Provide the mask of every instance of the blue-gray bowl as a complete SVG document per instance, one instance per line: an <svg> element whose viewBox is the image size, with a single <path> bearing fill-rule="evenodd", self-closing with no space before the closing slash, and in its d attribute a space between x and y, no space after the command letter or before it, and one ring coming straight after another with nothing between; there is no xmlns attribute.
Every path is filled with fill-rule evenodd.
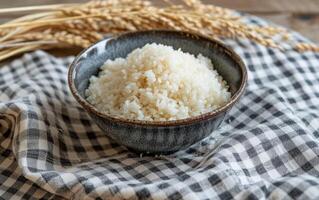
<svg viewBox="0 0 319 200"><path fill-rule="evenodd" d="M119 143L129 148L140 152L161 153L169 153L184 149L206 137L219 127L227 113L238 100L243 93L247 80L247 73L245 65L237 54L220 42L198 35L186 32L163 30L152 30L127 33L102 40L81 52L74 60L69 69L68 80L71 91L78 103L86 110L101 129L110 137ZM201 54L211 59L214 66L218 73L227 81L232 96L230 101L225 105L211 112L185 119L170 121L146 121L115 118L102 113L92 105L85 98L85 91L88 87L90 76L98 74L100 68L107 59L114 59L118 57L126 57L131 51L148 43L154 42L172 46L177 49L196 55Z"/></svg>

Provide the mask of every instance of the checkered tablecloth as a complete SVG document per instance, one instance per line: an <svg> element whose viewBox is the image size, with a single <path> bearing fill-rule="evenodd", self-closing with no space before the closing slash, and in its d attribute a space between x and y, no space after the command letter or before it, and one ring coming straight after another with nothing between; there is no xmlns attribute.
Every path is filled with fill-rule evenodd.
<svg viewBox="0 0 319 200"><path fill-rule="evenodd" d="M299 53L291 49L283 51L258 45L247 40L224 40L244 59L249 71L248 87L245 94L232 110L220 128L212 133L209 137L185 150L169 155L157 157L138 155L115 143L102 132L71 96L66 81L67 67L73 58L56 58L42 51L26 54L0 69L0 199L169 199L319 199L319 54L311 52ZM247 17L249 23L265 24L259 18ZM294 34L295 40L306 41L301 35Z"/></svg>

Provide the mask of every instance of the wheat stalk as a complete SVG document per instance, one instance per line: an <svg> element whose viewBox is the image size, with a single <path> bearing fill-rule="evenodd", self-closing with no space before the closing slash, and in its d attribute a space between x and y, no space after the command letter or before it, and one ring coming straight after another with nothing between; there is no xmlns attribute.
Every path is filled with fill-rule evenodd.
<svg viewBox="0 0 319 200"><path fill-rule="evenodd" d="M103 38L104 35L124 32L129 31L159 29L169 29L190 31L202 34L212 38L246 38L263 45L280 49L280 44L272 39L277 36L281 36L282 40L288 41L295 50L300 51L315 51L319 52L319 48L316 44L302 43L294 44L289 33L284 29L271 26L263 26L249 25L243 22L242 17L235 12L231 10L211 5L206 5L198 0L183 0L183 4L177 5L165 0L166 6L160 7L152 5L148 0L109 0L107 1L94 1L83 4L65 4L27 7L23 8L0 9L0 15L3 14L17 12L30 12L41 11L40 13L30 14L0 25L0 61L18 54L38 49L50 49L60 47L80 47L84 48L97 41Z"/></svg>

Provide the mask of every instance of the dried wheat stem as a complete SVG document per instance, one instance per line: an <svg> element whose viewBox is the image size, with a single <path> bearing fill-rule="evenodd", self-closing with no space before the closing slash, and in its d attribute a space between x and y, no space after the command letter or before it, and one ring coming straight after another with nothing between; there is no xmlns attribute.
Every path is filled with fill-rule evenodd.
<svg viewBox="0 0 319 200"><path fill-rule="evenodd" d="M16 13L19 12L29 12L50 11L71 6L75 6L79 4L54 4L52 5L48 5L30 6L21 7L9 8L4 8L0 9L0 14Z"/></svg>
<svg viewBox="0 0 319 200"><path fill-rule="evenodd" d="M7 58L11 57L20 53L32 50L34 50L41 46L42 45L35 44L37 45L30 45L17 48L15 48L7 52L3 53L0 54L0 60L3 60Z"/></svg>
<svg viewBox="0 0 319 200"><path fill-rule="evenodd" d="M48 40L47 41L43 40L44 41L36 41L24 42L12 43L4 44L0 44L0 50L2 49L14 47L17 47L29 45L40 45L38 44L42 45L46 44L46 45L50 44L54 44L58 43L56 41L52 41Z"/></svg>
<svg viewBox="0 0 319 200"><path fill-rule="evenodd" d="M20 26L27 26L38 25L38 26L42 25L46 25L55 23L68 21L70 20L83 19L91 17L98 17L98 15L93 15L89 16L82 16L70 17L54 19L44 20L39 21L23 22L18 23L6 24L0 25L0 29L7 28L11 28Z"/></svg>

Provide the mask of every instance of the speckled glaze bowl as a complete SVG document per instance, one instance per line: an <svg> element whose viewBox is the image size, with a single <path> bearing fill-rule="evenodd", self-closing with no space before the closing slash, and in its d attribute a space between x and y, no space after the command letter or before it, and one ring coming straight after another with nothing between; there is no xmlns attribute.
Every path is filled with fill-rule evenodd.
<svg viewBox="0 0 319 200"><path fill-rule="evenodd" d="M81 52L75 59L69 68L68 79L70 89L75 98L82 107L90 114L92 118L105 133L119 143L129 148L140 152L159 153L165 154L184 149L197 142L209 135L220 126L226 114L239 99L245 88L247 80L247 74L245 65L237 54L229 48L217 41L201 36L195 34L177 31L159 30L146 31L132 32L104 39ZM214 66L218 72L228 83L232 97L230 101L222 107L211 112L194 117L181 120L155 122L114 118L102 113L98 110L85 99L85 91L88 87L89 79L92 75L97 75L102 64L108 59L114 59L118 57L126 57L131 51L148 43L159 43L172 46L177 49L196 55L201 54L211 59Z"/></svg>

